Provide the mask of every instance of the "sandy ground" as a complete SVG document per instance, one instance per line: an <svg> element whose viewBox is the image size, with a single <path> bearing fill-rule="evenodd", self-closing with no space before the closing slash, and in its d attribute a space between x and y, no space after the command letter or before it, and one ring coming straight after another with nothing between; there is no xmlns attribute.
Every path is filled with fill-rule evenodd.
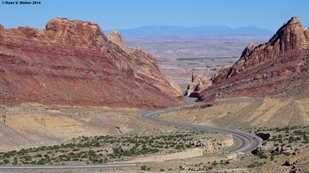
<svg viewBox="0 0 309 173"><path fill-rule="evenodd" d="M81 136L110 135L119 135L127 133L140 134L145 134L165 132L170 132L176 129L175 128L151 123L141 120L136 116L144 110L126 109L112 109L105 107L86 107L54 106L49 106L37 104L25 104L20 106L10 107L0 106L0 151L5 151L13 149L17 149L41 146L46 145L52 145L67 141L73 138Z"/></svg>
<svg viewBox="0 0 309 173"><path fill-rule="evenodd" d="M292 126L309 125L309 96L300 96L298 97L278 97L256 98L240 98L219 100L212 104L213 106L204 108L192 109L177 108L167 113L160 115L160 118L173 121L188 122L193 124L206 125L216 127L237 129L241 128L258 127L277 127Z"/></svg>

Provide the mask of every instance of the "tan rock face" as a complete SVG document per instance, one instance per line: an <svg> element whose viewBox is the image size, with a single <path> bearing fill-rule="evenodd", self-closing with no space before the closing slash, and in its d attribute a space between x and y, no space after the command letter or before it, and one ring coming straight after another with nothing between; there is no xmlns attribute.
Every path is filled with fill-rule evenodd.
<svg viewBox="0 0 309 173"><path fill-rule="evenodd" d="M76 20L72 21L62 18L58 18L50 20L46 25L46 30L40 30L28 27L20 27L16 29L5 29L0 25L0 104L7 105L11 105L20 104L24 102L31 102L47 104L82 105L96 105L114 107L157 108L166 107L176 104L181 98L181 93L177 92L162 75L159 70L156 58L149 53L137 48L131 48L126 45L124 40L118 32L112 32L105 36L98 24Z"/></svg>
<svg viewBox="0 0 309 173"><path fill-rule="evenodd" d="M192 80L191 84L188 85L187 90L185 94L185 95L190 96L191 96L191 92L192 93L195 91L201 90L206 88L211 85L211 81L207 78L197 74L194 71L192 74Z"/></svg>
<svg viewBox="0 0 309 173"><path fill-rule="evenodd" d="M180 87L173 79L167 78L166 78L170 84L175 90L176 88L176 92L177 90L179 94L182 94L182 91Z"/></svg>
<svg viewBox="0 0 309 173"><path fill-rule="evenodd" d="M281 95L291 95L305 93L309 93L309 82L308 78L309 64L309 30L302 25L297 17L292 17L287 23L282 26L268 42L257 46L250 44L244 50L240 58L232 67L221 69L212 79L213 84L209 89L199 90L198 96L200 100L213 100L214 97L219 98L223 98L243 96L258 96Z"/></svg>
<svg viewBox="0 0 309 173"><path fill-rule="evenodd" d="M130 52L129 48L126 44L125 40L124 39L118 31L112 31L110 32L109 32L107 36L108 40L109 40L114 43L118 45L121 49L128 53Z"/></svg>
<svg viewBox="0 0 309 173"><path fill-rule="evenodd" d="M63 18L56 18L49 21L46 25L46 30L45 34L52 42L59 43L67 45L71 45L77 47L89 48L96 49L94 48L99 49L103 47L108 45L108 42L106 37L101 29L98 24L89 22L86 22L78 20L71 21L67 19Z"/></svg>

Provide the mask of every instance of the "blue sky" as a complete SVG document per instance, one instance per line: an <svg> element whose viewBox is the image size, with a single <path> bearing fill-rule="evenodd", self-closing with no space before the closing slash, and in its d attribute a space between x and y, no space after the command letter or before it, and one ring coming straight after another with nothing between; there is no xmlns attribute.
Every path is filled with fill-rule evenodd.
<svg viewBox="0 0 309 173"><path fill-rule="evenodd" d="M116 29L126 29L149 25L172 25L192 27L192 26L211 25L224 25L234 28L244 26L253 26L270 30L275 31L293 16L298 16L304 26L309 28L309 0L177 0L89 0L91 1L81 0L70 1L66 0L41 0L41 5L15 5L9 5L4 2L9 0L0 0L5 4L0 3L0 23L6 28L15 28L19 26L29 26L37 28L44 29L46 24L51 18L58 17L65 17L71 20L76 19L100 23L99 24L103 30Z"/></svg>

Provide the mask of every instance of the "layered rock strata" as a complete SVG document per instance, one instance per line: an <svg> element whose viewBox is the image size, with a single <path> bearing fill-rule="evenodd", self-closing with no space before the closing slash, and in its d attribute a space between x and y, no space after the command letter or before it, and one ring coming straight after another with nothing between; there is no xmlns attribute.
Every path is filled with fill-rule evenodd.
<svg viewBox="0 0 309 173"><path fill-rule="evenodd" d="M113 31L106 36L101 29L98 24L76 20L71 21L64 18L55 18L48 22L45 30L41 30L28 27L19 27L16 29L6 29L0 24L0 104L5 105L16 105L27 102L36 103L62 105L103 106L115 107L150 108L161 108L175 105L180 99L182 94L172 87L170 83L163 77L159 70L157 61L155 57L139 48L132 48L127 46L124 40L118 32Z"/></svg>
<svg viewBox="0 0 309 173"><path fill-rule="evenodd" d="M187 91L186 89L185 95L190 96L191 96L191 93L195 92L193 91L198 91L206 88L210 86L211 85L211 81L208 79L210 78L204 77L194 72L192 72L192 78L191 82L187 87Z"/></svg>
<svg viewBox="0 0 309 173"><path fill-rule="evenodd" d="M288 95L294 95L306 93L309 93L309 29L304 27L297 17L292 17L287 23L282 26L270 40L266 43L256 46L252 43L247 46L243 52L239 60L231 67L222 69L212 77L212 85L206 89L200 90L194 93L198 96L199 100L212 101L218 98L226 98L244 96L250 97L261 96Z"/></svg>

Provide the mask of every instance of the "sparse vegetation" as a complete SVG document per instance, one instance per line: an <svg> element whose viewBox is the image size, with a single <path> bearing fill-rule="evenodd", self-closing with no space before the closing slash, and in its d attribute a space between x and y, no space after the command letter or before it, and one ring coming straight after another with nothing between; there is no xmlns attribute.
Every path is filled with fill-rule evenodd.
<svg viewBox="0 0 309 173"><path fill-rule="evenodd" d="M262 165L266 163L259 162L255 162L247 166L249 168L259 167L264 166Z"/></svg>
<svg viewBox="0 0 309 173"><path fill-rule="evenodd" d="M267 159L268 157L265 153L259 152L258 151L257 156L261 159Z"/></svg>
<svg viewBox="0 0 309 173"><path fill-rule="evenodd" d="M147 171L151 169L152 168L150 168L145 165L143 165L142 167L141 165L141 170L146 170L144 171L148 170Z"/></svg>
<svg viewBox="0 0 309 173"><path fill-rule="evenodd" d="M4 165L8 164L17 165L24 165L29 164L33 165L60 164L76 163L95 164L100 164L109 162L126 160L136 156L162 153L172 153L182 151L194 146L188 144L188 141L190 141L197 136L204 136L205 132L199 131L192 131L190 132L177 132L168 134L141 136L136 135L116 136L97 136L91 137L83 136L72 139L72 142L68 143L63 143L59 145L45 146L34 148L22 149L18 151L15 150L7 152L0 153L0 164Z"/></svg>
<svg viewBox="0 0 309 173"><path fill-rule="evenodd" d="M271 135L270 139L263 141L263 145L270 145L273 149L275 146L276 150L274 151L269 152L271 153L264 153L258 152L257 155L260 159L266 159L270 158L271 161L273 161L275 157L275 156L279 155L290 156L291 154L295 154L295 152L301 148L305 147L308 142L309 130L308 132L309 127L295 126L290 127L286 126L287 127L279 128L269 128L271 129L264 128L260 128L256 130L256 133L262 132L266 133L270 133Z"/></svg>

